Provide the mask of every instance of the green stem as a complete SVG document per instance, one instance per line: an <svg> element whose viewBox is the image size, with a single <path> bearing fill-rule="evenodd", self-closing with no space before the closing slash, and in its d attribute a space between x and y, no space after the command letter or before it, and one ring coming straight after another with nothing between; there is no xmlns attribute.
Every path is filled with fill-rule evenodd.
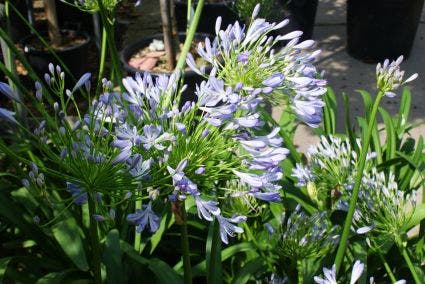
<svg viewBox="0 0 425 284"><path fill-rule="evenodd" d="M186 34L190 33L189 32L189 30L191 22L190 23L191 19L192 2L191 0L187 0L187 19L186 30Z"/></svg>
<svg viewBox="0 0 425 284"><path fill-rule="evenodd" d="M211 284L216 283L223 283L222 275L221 258L221 242L219 230L219 225L217 219L214 219L210 225L210 230L209 235L207 241L207 257L209 252L209 257L207 260L207 283ZM211 232L212 236L209 236Z"/></svg>
<svg viewBox="0 0 425 284"><path fill-rule="evenodd" d="M197 5L193 19L188 30L184 44L176 66L176 70L183 70L185 65L187 53L188 53L191 47L194 36L195 33L197 28L204 4L205 0L199 0Z"/></svg>
<svg viewBox="0 0 425 284"><path fill-rule="evenodd" d="M122 84L122 74L119 59L118 52L116 48L114 36L114 26L109 22L108 18L107 11L103 5L102 0L98 0L99 10L104 30L105 29L106 29L107 35L107 42L108 44L111 61L115 75L122 92L125 90L123 85Z"/></svg>
<svg viewBox="0 0 425 284"><path fill-rule="evenodd" d="M135 229L134 249L139 253L140 253L141 243L141 233L137 232L137 229ZM135 204L135 210L141 209L142 205L142 203L141 199L136 199Z"/></svg>
<svg viewBox="0 0 425 284"><path fill-rule="evenodd" d="M351 225L357 201L364 170L366 162L366 158L368 151L373 129L375 125L376 116L379 105L381 100L385 93L381 91L378 94L373 106L370 117L368 122L366 134L365 138L362 144L355 182L350 201L348 212L346 217L340 242L336 255L335 260L337 274L341 266L345 253L346 249Z"/></svg>
<svg viewBox="0 0 425 284"><path fill-rule="evenodd" d="M407 264L415 282L417 284L423 283L420 279L411 260L409 255L404 245L402 244L398 244L399 248Z"/></svg>
<svg viewBox="0 0 425 284"><path fill-rule="evenodd" d="M392 283L398 282L397 281L394 275L391 270L390 266L389 265L379 250L378 248L377 250L376 250L388 274L389 278L390 278Z"/></svg>
<svg viewBox="0 0 425 284"><path fill-rule="evenodd" d="M102 32L101 53L99 66L99 70L97 83L96 90L96 98L100 94L102 85L102 81L104 74L105 61L106 57L107 43L107 32L105 26L103 26L102 31Z"/></svg>
<svg viewBox="0 0 425 284"><path fill-rule="evenodd" d="M303 269L302 260L297 260L297 270L298 280L298 284L303 284L304 280L303 282Z"/></svg>
<svg viewBox="0 0 425 284"><path fill-rule="evenodd" d="M183 255L184 280L184 284L191 284L192 282L191 264L190 259L189 244L187 226L187 215L184 201L181 205L181 216L183 223L181 226L181 244Z"/></svg>
<svg viewBox="0 0 425 284"><path fill-rule="evenodd" d="M102 283L101 272L101 263L100 254L99 239L97 225L97 221L93 219L93 214L95 214L95 205L92 194L88 194L89 221L90 225L89 229L91 242L92 246L91 250L92 256L92 268L94 276L94 283L99 284L97 283Z"/></svg>

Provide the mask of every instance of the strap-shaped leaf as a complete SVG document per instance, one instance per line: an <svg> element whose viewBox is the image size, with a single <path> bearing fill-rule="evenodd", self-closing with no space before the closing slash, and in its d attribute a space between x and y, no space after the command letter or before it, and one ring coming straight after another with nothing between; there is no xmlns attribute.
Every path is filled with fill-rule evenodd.
<svg viewBox="0 0 425 284"><path fill-rule="evenodd" d="M84 248L82 239L83 233L81 229L73 217L69 217L59 222L52 227L52 232L55 238L58 242L65 253L80 270L87 271L89 268Z"/></svg>
<svg viewBox="0 0 425 284"><path fill-rule="evenodd" d="M123 283L124 279L122 274L123 270L122 265L122 253L120 245L120 241L119 232L117 229L113 229L107 234L105 244L105 248L103 254L103 261L105 265L106 269L106 277L108 283Z"/></svg>
<svg viewBox="0 0 425 284"><path fill-rule="evenodd" d="M252 275L253 275L259 271L263 270L265 266L265 261L260 257L258 257L248 262L239 272L234 279L233 278L232 284L244 284L249 282L248 280L250 279Z"/></svg>
<svg viewBox="0 0 425 284"><path fill-rule="evenodd" d="M143 257L138 254L134 249L134 248L124 241L120 241L120 245L121 249L129 258L143 266L145 266L154 273L157 279L158 283L162 283L167 284L171 283L175 284L183 283L181 276L176 273L168 264L161 260L155 258L149 259Z"/></svg>

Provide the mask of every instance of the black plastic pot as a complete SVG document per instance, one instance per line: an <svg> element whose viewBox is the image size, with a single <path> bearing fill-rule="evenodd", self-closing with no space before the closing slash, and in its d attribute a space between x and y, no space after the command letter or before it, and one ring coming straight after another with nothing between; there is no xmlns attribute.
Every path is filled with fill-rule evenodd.
<svg viewBox="0 0 425 284"><path fill-rule="evenodd" d="M81 11L81 10L75 7L60 1L56 1L56 9L58 17L59 26L65 29L69 29L83 32L92 35L94 30L93 25L93 17L91 13Z"/></svg>
<svg viewBox="0 0 425 284"><path fill-rule="evenodd" d="M385 59L395 59L400 55L409 56L413 43L419 22L424 0L347 0L347 49L349 54L358 59L368 62L376 62Z"/></svg>
<svg viewBox="0 0 425 284"><path fill-rule="evenodd" d="M152 36L146 37L142 39L124 47L120 54L120 58L124 68L127 72L129 76L133 76L138 73L148 72L148 71L139 70L129 65L128 62L133 55L141 49L148 46L155 39L160 40L164 39L162 34L157 34ZM196 101L196 97L194 93L196 89L196 84L200 84L204 78L191 70L187 70L184 74L184 83L187 85L187 89L183 93L181 99L181 103L188 101ZM211 38L211 35L203 33L196 33L195 37L199 39L203 39L207 37ZM179 33L179 38L180 42L183 42L185 38L185 33ZM149 72L152 76L158 76L162 74L172 74L170 73L161 73ZM208 72L212 69L207 67L206 72Z"/></svg>
<svg viewBox="0 0 425 284"><path fill-rule="evenodd" d="M237 14L231 8L233 1L224 1L220 3L205 3L200 17L198 26L197 31L201 33L215 34L215 25L217 17L220 16L222 17L222 21L221 28L226 27L230 24L232 24L236 21L241 21ZM186 32L187 22L187 2L180 1L176 0L175 3L175 11L177 23L178 31Z"/></svg>
<svg viewBox="0 0 425 284"><path fill-rule="evenodd" d="M287 9L289 13L289 18L294 24L297 30L303 31L303 36L302 34L301 40L311 39L312 38L315 21L316 14L318 5L318 0L296 0L294 1L290 1L288 5Z"/></svg>
<svg viewBox="0 0 425 284"><path fill-rule="evenodd" d="M85 38L85 41L74 46L55 51L74 76L74 77L78 78L86 72L88 67L87 63L88 51L88 45L90 41L90 37L85 33L78 32L77 34ZM30 45L35 36L31 35L22 40L21 42L24 47L24 52L27 59L37 74L42 78L45 73L47 72L49 63L52 63L56 65L61 65L49 51L39 50ZM76 31L62 30L63 33L75 32Z"/></svg>

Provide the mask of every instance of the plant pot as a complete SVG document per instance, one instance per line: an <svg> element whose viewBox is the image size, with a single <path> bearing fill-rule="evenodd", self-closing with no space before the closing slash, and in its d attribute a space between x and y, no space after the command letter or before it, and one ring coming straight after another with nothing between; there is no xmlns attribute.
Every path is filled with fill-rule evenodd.
<svg viewBox="0 0 425 284"><path fill-rule="evenodd" d="M160 40L164 39L162 34L157 34L152 36L146 37L124 47L120 54L120 58L125 70L127 71L128 75L133 76L137 73L147 72L154 76L158 76L163 74L171 75L171 72L158 73L149 71L140 70L133 67L128 63L131 57L141 49L148 46L154 39ZM191 70L186 70L184 73L184 82L187 86L187 89L183 93L180 102L182 104L187 101L196 101L195 91L196 89L196 84L198 84L204 80L204 78ZM203 39L206 37L211 37L211 35L203 33L196 33L195 37L199 39ZM185 33L179 33L179 41L183 42L185 38ZM207 73L212 69L207 67L206 71Z"/></svg>
<svg viewBox="0 0 425 284"><path fill-rule="evenodd" d="M92 35L94 31L93 19L93 15L90 13L81 11L81 10L68 4L64 3L60 1L56 1L56 9L58 17L59 26L65 29L69 29L84 32L88 34Z"/></svg>
<svg viewBox="0 0 425 284"><path fill-rule="evenodd" d="M75 78L78 78L86 72L88 67L87 61L88 53L88 45L90 41L90 37L85 33L66 30L62 30L62 33L75 33L79 36L83 37L84 41L73 46L63 48L59 50L54 50L68 68ZM22 39L21 43L24 47L24 52L27 59L37 74L42 78L44 74L48 71L48 66L50 62L56 65L61 65L50 52L43 50L36 49L31 43L35 38L34 34Z"/></svg>
<svg viewBox="0 0 425 284"><path fill-rule="evenodd" d="M293 22L297 30L303 31L303 36L302 34L301 40L311 39L312 38L315 21L316 14L318 5L318 0L297 0L295 1L290 1L287 7L289 14L289 20Z"/></svg>
<svg viewBox="0 0 425 284"><path fill-rule="evenodd" d="M233 1L224 1L220 3L205 3L198 23L197 32L211 34L215 34L215 25L217 17L220 16L222 17L222 21L221 28L226 27L230 24L232 24L236 21L241 21L236 12L234 12L231 8ZM175 0L175 11L178 31L186 32L187 22L187 2L183 1Z"/></svg>
<svg viewBox="0 0 425 284"><path fill-rule="evenodd" d="M361 0L347 0L347 49L349 54L358 59L368 62L377 62L387 58L394 59L401 55L408 57L411 50L419 22L424 0L375 0L371 1Z"/></svg>

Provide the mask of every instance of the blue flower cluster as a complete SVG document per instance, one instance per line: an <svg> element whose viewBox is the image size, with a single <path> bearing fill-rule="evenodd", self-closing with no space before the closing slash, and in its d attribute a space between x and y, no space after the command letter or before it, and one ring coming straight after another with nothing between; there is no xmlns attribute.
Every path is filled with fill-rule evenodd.
<svg viewBox="0 0 425 284"><path fill-rule="evenodd" d="M260 118L257 108L261 100L257 95L244 96L237 90L225 85L224 81L213 77L199 85L196 93L198 102L186 102L180 110L172 99L177 90L177 75L152 77L148 74L137 74L135 78L124 78L124 84L128 92L123 94L122 98L116 97L107 104L103 94L97 105L96 113L101 113L104 120L114 122L112 145L118 150L112 162L125 164L131 175L140 183L138 187L142 189L155 189L155 194L149 194L149 201L134 213L127 216L127 220L135 224L140 232L147 227L154 232L158 227L160 219L152 208L152 204L160 196L167 196L168 202L180 202L190 198L194 199L199 217L208 221L213 221L215 217L220 225L222 242L228 243L227 237L244 231L235 224L245 221L247 217L236 214L230 217L223 216L219 206L220 192L211 193L211 184L220 183L221 179L238 181L250 189L238 195L251 195L261 200L275 202L280 200L280 187L277 183L282 177L282 171L278 164L287 157L288 150L281 147L282 141L277 128L267 135L255 135L264 123ZM112 111L105 112L106 108Z"/></svg>
<svg viewBox="0 0 425 284"><path fill-rule="evenodd" d="M180 104L179 98L185 87L179 87L180 73L175 73L170 76L152 76L148 74L136 74L134 78L128 77L122 81L126 91L121 94L113 90L112 83L103 79L103 93L91 103L86 114L81 116L77 108L78 117L71 122L67 112L70 102L75 104L74 93L90 93L90 74L84 74L72 90L65 90L64 75L60 67L49 66L49 74L45 75L46 86L36 82L36 101L43 105L43 93L49 89L59 96L60 102L53 101L54 119L44 112L46 116L32 132L45 153L54 159L59 168L49 172L62 172L74 204L82 205L92 200L96 202L96 213L92 217L99 222L114 218L101 216L103 202L109 208L124 201L138 201L134 213L127 214L127 220L135 224L138 232L148 228L152 233L159 228L160 218L156 209L168 201L177 206L189 198L195 204L199 218L219 223L222 242L228 243L228 237L244 232L238 225L248 219L244 215L227 208L223 199L245 197L255 198L260 202L280 202L280 181L283 175L280 165L290 152L282 147L283 141L279 133L280 129L266 124L262 119L261 110L265 101L280 103L286 101L290 107L303 121L312 126L317 126L321 119L322 95L326 90L325 81L319 78L312 62L319 52L307 53L303 51L313 45L312 41L299 42L300 31L274 38L266 35L270 32L278 29L287 23L272 24L253 16L253 21L246 30L236 22L225 30L220 30L220 18L217 22L217 37L212 43L206 38L205 45L198 48L199 54L212 64L213 68L208 76L194 66L192 58L188 57L188 65L206 76L206 80L196 86L196 101ZM16 101L20 98L5 84L0 84L0 91ZM16 123L12 113L0 108L0 117ZM284 48L275 53L273 46L280 41L289 41Z"/></svg>
<svg viewBox="0 0 425 284"><path fill-rule="evenodd" d="M285 103L289 105L288 111L292 110L300 120L313 127L317 127L321 121L323 103L322 96L326 91L326 81L321 79L313 64L320 51L307 52L315 45L313 39L300 42L301 31L296 31L274 37L269 35L288 24L287 19L277 24L268 22L263 19L255 19L259 9L258 4L253 13L251 22L248 27L242 26L237 22L228 26L225 30L221 30L221 17L216 20L216 37L212 42L207 38L204 44L200 43L197 50L202 58L213 66L211 73L205 75L205 68L198 68L192 55L188 55L187 64L197 73L207 77L214 77L223 79L226 85L242 90L244 96L254 96L265 100L273 104L280 104ZM287 43L284 47L277 50L277 45L282 42Z"/></svg>

